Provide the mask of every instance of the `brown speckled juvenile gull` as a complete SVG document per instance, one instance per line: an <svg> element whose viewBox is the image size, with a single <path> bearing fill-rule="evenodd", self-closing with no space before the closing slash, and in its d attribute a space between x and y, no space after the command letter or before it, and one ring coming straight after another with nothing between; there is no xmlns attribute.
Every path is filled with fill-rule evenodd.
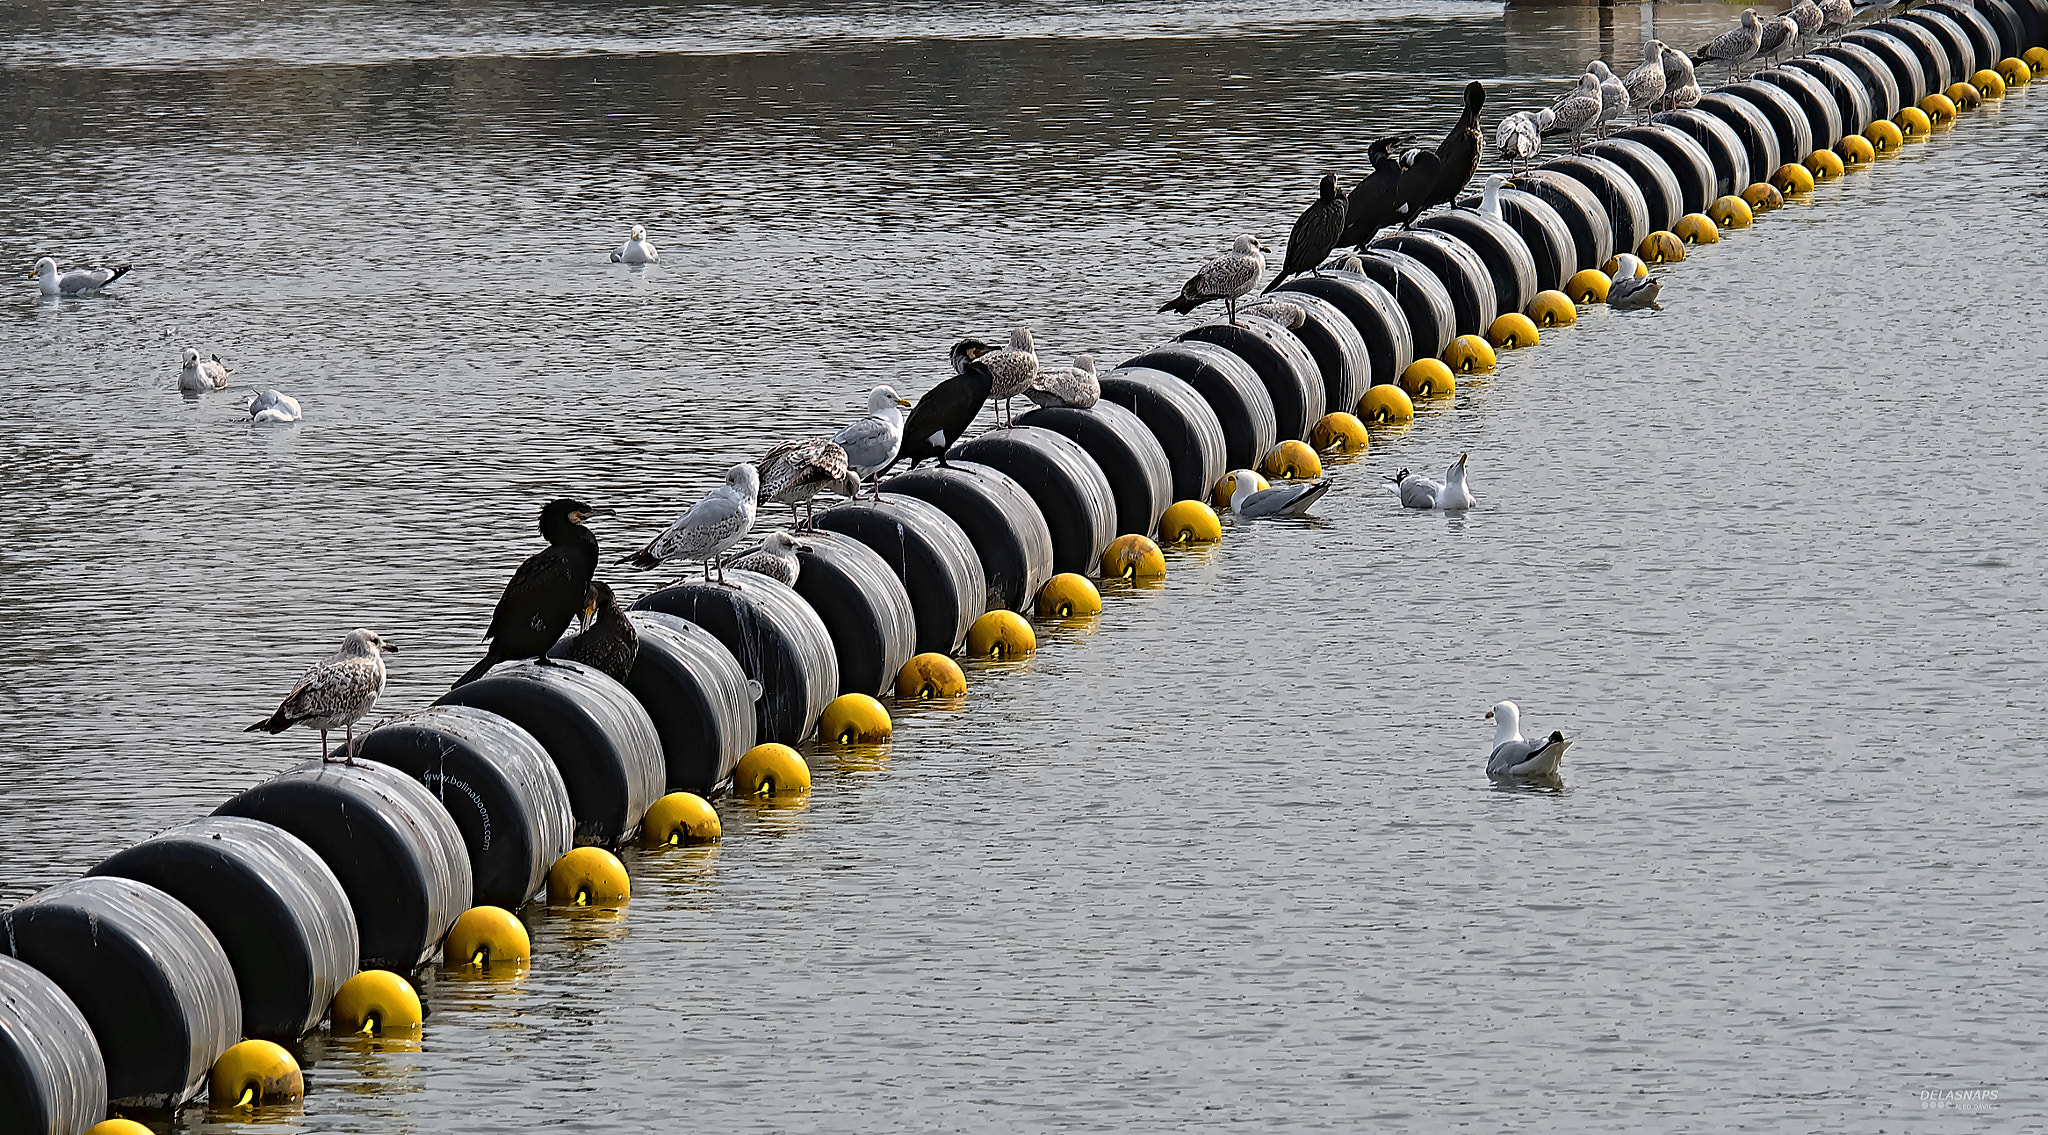
<svg viewBox="0 0 2048 1135"><path fill-rule="evenodd" d="M815 496L824 490L851 497L858 487L857 477L849 484L849 455L837 441L824 438L809 438L782 444L769 452L758 465L760 480L759 501L783 503L791 508L793 523L802 523L796 510L799 504L810 506Z"/></svg>
<svg viewBox="0 0 2048 1135"><path fill-rule="evenodd" d="M348 731L344 762L352 765L352 724L367 714L383 691L387 674L381 655L396 650L371 630L357 629L349 632L338 652L306 672L270 717L246 728L245 732L262 731L278 735L296 724L320 732L322 761L328 761L327 733L338 726Z"/></svg>
<svg viewBox="0 0 2048 1135"><path fill-rule="evenodd" d="M1037 376L1039 370L1032 334L1028 327L1020 325L1012 329L1009 348L969 357L983 363L993 377L989 398L1001 403L1003 411L999 424L1007 427L1014 424L1014 415L1010 411L1010 401L1025 390ZM957 354L971 340L955 346L957 370L958 366Z"/></svg>
<svg viewBox="0 0 2048 1135"><path fill-rule="evenodd" d="M801 563L795 553L799 550L809 551L810 547L799 542L784 530L774 530L767 534L762 543L729 561L729 566L761 574L793 587L799 574Z"/></svg>
<svg viewBox="0 0 2048 1135"><path fill-rule="evenodd" d="M1093 354L1082 354L1074 357L1072 366L1043 368L1024 391L1025 396L1040 407L1068 407L1085 410L1095 405L1100 397L1100 387Z"/></svg>
<svg viewBox="0 0 2048 1135"><path fill-rule="evenodd" d="M1263 247L1255 236L1242 234L1235 238L1231 252L1206 262L1184 285L1180 295L1163 303L1158 310L1186 314L1205 303L1218 299L1226 300L1228 322L1237 326L1236 301L1256 289L1265 269Z"/></svg>

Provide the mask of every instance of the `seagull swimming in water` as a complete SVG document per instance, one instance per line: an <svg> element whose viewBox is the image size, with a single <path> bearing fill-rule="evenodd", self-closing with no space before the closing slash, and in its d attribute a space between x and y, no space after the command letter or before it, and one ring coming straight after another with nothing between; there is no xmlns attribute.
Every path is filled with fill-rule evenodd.
<svg viewBox="0 0 2048 1135"><path fill-rule="evenodd" d="M108 269L81 268L60 271L53 258L43 257L37 261L31 274L38 280L40 293L46 296L79 296L91 294L121 278L130 270L129 266L123 265Z"/></svg>
<svg viewBox="0 0 2048 1135"><path fill-rule="evenodd" d="M1662 312L1662 306L1657 302L1661 289L1661 280L1652 276L1620 276L1611 282L1607 300L1608 306L1615 310L1637 310L1646 308Z"/></svg>
<svg viewBox="0 0 2048 1135"><path fill-rule="evenodd" d="M1504 701L1495 705L1486 716L1496 722L1494 741L1489 753L1487 772L1490 777L1547 777L1556 775L1563 756L1572 743L1555 730L1548 738L1536 742L1524 741L1519 730L1519 708L1513 701Z"/></svg>
<svg viewBox="0 0 2048 1135"><path fill-rule="evenodd" d="M631 265L638 265L659 262L659 253L656 247L646 239L646 231L643 225L635 224L632 229L628 240L612 253L610 259L612 263L621 263Z"/></svg>
<svg viewBox="0 0 2048 1135"><path fill-rule="evenodd" d="M339 651L306 672L270 717L246 728L244 732L282 733L295 725L319 731L322 763L331 763L326 737L332 728L345 728L347 739L343 763L353 766L353 723L368 713L383 691L387 674L381 655L396 652L394 648L368 629L356 629L347 634Z"/></svg>
<svg viewBox="0 0 2048 1135"><path fill-rule="evenodd" d="M1232 326L1241 326L1237 320L1237 300L1255 290L1265 270L1264 247L1252 234L1242 234L1234 239L1232 252L1205 262L1184 285L1180 295L1161 304L1157 311L1186 314L1205 303L1218 299L1226 300L1228 321Z"/></svg>
<svg viewBox="0 0 2048 1135"><path fill-rule="evenodd" d="M843 427L830 439L845 451L848 469L864 483L872 486L875 498L879 497L878 474L895 460L903 438L904 418L902 411L913 405L887 384L874 387L868 396L867 415Z"/></svg>
<svg viewBox="0 0 2048 1135"><path fill-rule="evenodd" d="M746 570L773 578L786 585L793 586L800 574L801 562L796 553L813 551L811 546L800 542L787 532L779 529L768 533L759 545L749 549L730 560L727 565L739 570Z"/></svg>
<svg viewBox="0 0 2048 1135"><path fill-rule="evenodd" d="M674 557L704 563L704 579L711 580L713 562L747 535L754 523L760 486L759 472L753 464L742 463L731 468L724 482L694 504L642 550L617 562L629 564L640 570L648 570ZM718 563L718 582L724 584L722 561Z"/></svg>
<svg viewBox="0 0 2048 1135"><path fill-rule="evenodd" d="M265 389L253 395L244 407L252 422L263 423L284 423L300 421L303 416L301 406L297 400L274 389Z"/></svg>
<svg viewBox="0 0 2048 1135"><path fill-rule="evenodd" d="M1465 481L1468 452L1447 467L1443 482L1402 469L1381 486L1397 497L1404 508L1446 511L1469 509L1477 504L1476 498L1470 491Z"/></svg>
<svg viewBox="0 0 2048 1135"><path fill-rule="evenodd" d="M1240 469L1233 474L1233 490L1229 509L1237 519L1252 520L1304 516L1311 506L1330 490L1333 482L1321 480L1300 484L1285 484L1264 489L1258 487L1259 477L1250 470Z"/></svg>
<svg viewBox="0 0 2048 1135"><path fill-rule="evenodd" d="M196 349L188 347L182 351L182 363L179 379L179 389L186 393L197 393L221 390L227 386L230 372L216 355L203 360Z"/></svg>

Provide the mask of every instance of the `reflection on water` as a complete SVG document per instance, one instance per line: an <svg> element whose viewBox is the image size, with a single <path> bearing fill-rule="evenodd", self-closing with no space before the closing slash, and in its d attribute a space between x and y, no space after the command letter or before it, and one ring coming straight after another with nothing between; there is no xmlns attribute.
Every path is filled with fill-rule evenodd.
<svg viewBox="0 0 2048 1135"><path fill-rule="evenodd" d="M1156 590L1105 581L1105 612L1086 633L1046 628L1030 660L972 664L964 702L901 709L887 754L820 755L810 798L722 802L724 844L630 855L636 895L623 910L531 911L535 962L511 983L425 976L432 1017L420 1043L310 1037L305 1129L374 1132L696 1125L734 1131L1060 1128L1869 1128L1906 1123L1921 1089L1997 1087L1996 1127L2042 1111L2020 1020L2032 1020L2043 852L2031 832L2046 785L2031 722L2048 667L2040 651L2045 393L2018 359L2048 328L2026 287L1961 285L2012 259L2045 195L2028 161L2044 112L2028 90L1667 270L1667 312L1621 323L1597 307L1338 467L1318 523L1228 524L1222 545L1172 548ZM1732 18L1725 5L1502 9L1477 3L1341 4L1296 12L1166 1L1115 5L325 6L12 4L0 12L0 228L16 251L137 265L105 298L40 302L22 281L0 296L0 450L12 493L0 529L0 899L20 899L303 758L311 738L244 736L287 683L354 625L398 643L384 710L425 705L463 668L545 499L568 491L619 510L598 532L613 554L649 537L740 458L852 418L879 381L916 394L946 375L945 345L1028 319L1047 353L1126 357L1185 326L1152 310L1231 233L1284 234L1325 168L1354 175L1374 134L1445 129L1468 77L1489 80L1489 113L1546 100L1594 53L1630 61L1644 32L1692 44ZM1560 792L1492 790L1484 708L1506 696L1577 737ZM252 428L232 395L176 396L177 351L188 342L306 403L298 427ZM1403 513L1377 482L1471 452L1479 507L1462 516ZM664 249L651 272L605 262L636 220Z"/></svg>

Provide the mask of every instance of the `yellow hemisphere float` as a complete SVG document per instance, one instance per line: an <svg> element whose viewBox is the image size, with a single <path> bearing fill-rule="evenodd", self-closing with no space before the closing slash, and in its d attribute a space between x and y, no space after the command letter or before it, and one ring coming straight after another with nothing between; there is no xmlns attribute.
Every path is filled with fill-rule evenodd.
<svg viewBox="0 0 2048 1135"><path fill-rule="evenodd" d="M661 796L649 809L643 821L641 837L644 846L659 847L714 842L722 839L722 823L716 811L709 802L693 793L677 791Z"/></svg>
<svg viewBox="0 0 2048 1135"><path fill-rule="evenodd" d="M1441 356L1442 360L1457 374L1492 372L1497 367L1497 359L1493 348L1482 337L1475 335L1460 335L1446 347Z"/></svg>
<svg viewBox="0 0 2048 1135"><path fill-rule="evenodd" d="M209 1074L210 1105L217 1110L244 1109L299 1100L306 1094L301 1067L289 1051L269 1040L251 1039L234 1044L216 1060Z"/></svg>
<svg viewBox="0 0 2048 1135"><path fill-rule="evenodd" d="M1876 159L1876 150L1869 139L1860 134L1847 134L1836 145L1836 150L1842 160L1845 170L1853 170L1867 167Z"/></svg>
<svg viewBox="0 0 2048 1135"><path fill-rule="evenodd" d="M1946 95L1941 93L1932 93L1921 100L1918 107L1929 119L1936 131L1952 128L1958 113L1957 104Z"/></svg>
<svg viewBox="0 0 2048 1135"><path fill-rule="evenodd" d="M1004 609L987 611L971 625L967 639L967 654L973 657L1000 660L1028 656L1036 651L1036 638L1030 624L1015 612Z"/></svg>
<svg viewBox="0 0 2048 1135"><path fill-rule="evenodd" d="M1805 166L1794 163L1785 163L1771 174L1770 183L1779 192L1787 197L1811 193L1815 186L1814 176Z"/></svg>
<svg viewBox="0 0 2048 1135"><path fill-rule="evenodd" d="M824 743L842 746L885 744L892 739L893 729L889 714L877 699L868 694L853 692L839 695L829 703L819 720L819 737Z"/></svg>
<svg viewBox="0 0 2048 1135"><path fill-rule="evenodd" d="M1337 455L1348 456L1364 452L1369 446L1369 434L1365 424L1352 414L1342 411L1336 411L1323 415L1310 430L1310 444L1318 451Z"/></svg>
<svg viewBox="0 0 2048 1135"><path fill-rule="evenodd" d="M1929 116L1917 106L1906 106L1895 116L1894 121L1905 139L1923 141L1933 132L1933 124Z"/></svg>
<svg viewBox="0 0 2048 1135"><path fill-rule="evenodd" d="M1766 182L1757 182L1745 189L1741 196L1743 200L1751 209L1754 216L1784 207L1783 193L1776 187Z"/></svg>
<svg viewBox="0 0 2048 1135"><path fill-rule="evenodd" d="M330 1017L333 1033L340 1034L404 1035L419 1030L425 1016L416 990L400 975L386 970L366 970L358 973L343 984L331 1002Z"/></svg>
<svg viewBox="0 0 2048 1135"><path fill-rule="evenodd" d="M1223 537L1220 519L1213 508L1201 501L1189 499L1176 502L1168 507L1159 520L1158 530L1162 539L1174 544L1218 542Z"/></svg>
<svg viewBox="0 0 2048 1135"><path fill-rule="evenodd" d="M1453 397L1456 390L1455 374L1441 359L1424 358L1416 360L1403 370L1398 386L1401 391L1412 399L1404 410L1396 404L1391 407L1375 407L1384 412L1397 414L1405 412L1407 418L1390 420L1412 420L1414 412L1413 399L1427 400ZM1381 395L1381 401L1391 400L1391 395Z"/></svg>
<svg viewBox="0 0 2048 1135"><path fill-rule="evenodd" d="M1969 82L1957 82L1950 85L1943 93L1955 104L1959 111L1977 110L1982 104L1981 92Z"/></svg>
<svg viewBox="0 0 2048 1135"><path fill-rule="evenodd" d="M466 910L456 921L444 939L443 964L458 968L471 967L482 970L507 966L518 968L531 959L530 935L523 924L512 912L496 906L483 905Z"/></svg>
<svg viewBox="0 0 2048 1135"><path fill-rule="evenodd" d="M734 791L736 795L747 797L797 796L806 794L812 789L809 767L795 750L786 745L770 742L757 745L743 755L733 774ZM550 887L552 896L553 882L551 874Z"/></svg>
<svg viewBox="0 0 2048 1135"><path fill-rule="evenodd" d="M1605 304L1613 280L1601 269L1588 268L1576 272L1566 284L1565 292L1576 304Z"/></svg>
<svg viewBox="0 0 2048 1135"><path fill-rule="evenodd" d="M1042 587L1035 600L1035 611L1040 619L1059 619L1082 618L1100 614L1103 608L1099 590L1087 578L1075 573L1060 573L1055 575Z"/></svg>
<svg viewBox="0 0 2048 1135"><path fill-rule="evenodd" d="M1987 100L2001 99L2005 97L2007 84L1997 70L1981 69L1971 76L1970 83L1975 87L1982 99Z"/></svg>
<svg viewBox="0 0 2048 1135"><path fill-rule="evenodd" d="M614 854L601 848L591 846L575 848L560 858L550 869L547 881L548 904L552 906L613 906L623 904L630 900L630 881L624 866Z"/></svg>
<svg viewBox="0 0 2048 1135"><path fill-rule="evenodd" d="M1847 167L1841 156L1832 150L1818 150L1808 154L1803 163L1814 181L1823 182L1837 179L1844 175Z"/></svg>
<svg viewBox="0 0 2048 1135"><path fill-rule="evenodd" d="M1519 349L1536 346L1540 340L1538 329L1535 324L1528 316L1518 312L1507 312L1498 316L1489 327L1486 336L1491 346L1502 349Z"/></svg>
<svg viewBox="0 0 2048 1135"><path fill-rule="evenodd" d="M2009 57L1997 63L1996 72L2007 87L2023 86L2030 83L2032 76L2032 68L2022 59Z"/></svg>
<svg viewBox="0 0 2048 1135"><path fill-rule="evenodd" d="M1686 259L1685 243L1676 234L1668 230L1659 230L1649 234L1638 244L1637 255L1645 264L1676 263ZM1647 275L1647 268L1637 275Z"/></svg>
<svg viewBox="0 0 2048 1135"><path fill-rule="evenodd" d="M1707 215L1718 227L1738 229L1750 227L1754 222L1754 213L1749 204L1742 197L1734 195L1724 195L1708 205Z"/></svg>
<svg viewBox="0 0 2048 1135"><path fill-rule="evenodd" d="M1162 578L1166 572L1163 553L1157 544L1145 536L1133 533L1116 538L1104 551L1101 562L1104 577L1138 580ZM1096 601L1096 610L1100 610L1099 595Z"/></svg>
<svg viewBox="0 0 2048 1135"><path fill-rule="evenodd" d="M1577 317L1577 307L1571 297L1561 290L1547 289L1538 293L1531 302L1526 313L1533 323L1540 328L1551 328L1575 325ZM1404 371L1402 387L1407 388ZM1426 360L1433 363L1441 360ZM1416 391L1410 390L1412 396Z"/></svg>
<svg viewBox="0 0 2048 1135"><path fill-rule="evenodd" d="M932 651L913 656L899 671L896 681L896 692L899 700L927 700L963 697L966 693L965 677L958 664L949 656Z"/></svg>
<svg viewBox="0 0 2048 1135"><path fill-rule="evenodd" d="M1322 464L1314 449L1302 441L1290 439L1277 444L1261 461L1261 472L1267 477L1277 479L1313 479L1323 475Z"/></svg>
<svg viewBox="0 0 2048 1135"><path fill-rule="evenodd" d="M1690 213L1682 217L1674 225L1671 231L1678 239L1689 245L1715 244L1720 242L1719 229L1714 220L1703 213Z"/></svg>

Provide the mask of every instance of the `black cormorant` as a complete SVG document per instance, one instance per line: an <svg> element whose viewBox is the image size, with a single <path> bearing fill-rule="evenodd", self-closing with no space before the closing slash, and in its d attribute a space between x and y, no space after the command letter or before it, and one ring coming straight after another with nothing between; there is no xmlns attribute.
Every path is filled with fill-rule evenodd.
<svg viewBox="0 0 2048 1135"><path fill-rule="evenodd" d="M1423 212L1438 205L1449 203L1464 191L1477 168L1483 148L1483 140L1479 127L1480 112L1485 98L1485 89L1479 81L1471 81L1464 89L1464 108L1456 124L1436 149L1435 156L1438 169L1436 180L1409 211L1403 227L1411 227Z"/></svg>
<svg viewBox="0 0 2048 1135"><path fill-rule="evenodd" d="M896 458L876 476L878 480L898 461L909 459L913 469L927 459L935 459L944 467L946 450L963 435L981 411L996 380L989 368L976 358L962 363L959 373L937 385L920 398L905 421L902 441Z"/></svg>
<svg viewBox="0 0 2048 1135"><path fill-rule="evenodd" d="M588 622L587 628L557 647L557 655L598 670L623 684L636 661L639 644L638 630L617 603L611 588L605 582L593 580L588 587L585 603L580 613Z"/></svg>
<svg viewBox="0 0 2048 1135"><path fill-rule="evenodd" d="M557 499L542 509L538 527L550 546L524 561L506 586L483 638L492 642L485 657L454 683L457 688L481 677L502 660L534 658L546 664L545 656L583 606L598 559L598 541L582 522L608 513L574 499Z"/></svg>
<svg viewBox="0 0 2048 1135"><path fill-rule="evenodd" d="M1303 211L1292 228L1286 246L1281 270L1262 292L1269 293L1280 287L1288 277L1304 272L1315 272L1341 240L1347 223L1347 195L1338 189L1335 174L1326 172L1321 181L1319 199Z"/></svg>
<svg viewBox="0 0 2048 1135"><path fill-rule="evenodd" d="M1381 230L1399 221L1397 188L1403 171L1398 150L1410 142L1408 135L1376 139L1367 150L1373 170L1348 194L1344 230L1339 243L1364 249Z"/></svg>

